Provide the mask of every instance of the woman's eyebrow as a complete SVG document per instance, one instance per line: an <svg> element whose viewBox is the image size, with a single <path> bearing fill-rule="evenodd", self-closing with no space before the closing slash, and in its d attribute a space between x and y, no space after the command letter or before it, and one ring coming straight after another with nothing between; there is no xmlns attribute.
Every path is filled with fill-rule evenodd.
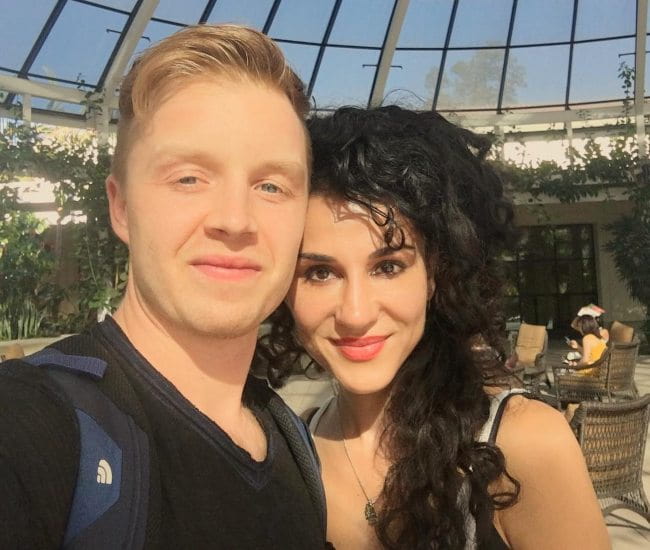
<svg viewBox="0 0 650 550"><path fill-rule="evenodd" d="M398 252L405 250L410 251L415 251L415 246L405 244L398 249L388 246L383 247L376 250L369 256L372 260L378 258L391 255Z"/></svg>
<svg viewBox="0 0 650 550"><path fill-rule="evenodd" d="M314 253L305 252L301 252L298 256L299 259L303 259L315 261L320 262L327 262L331 263L335 261L335 258L327 255Z"/></svg>

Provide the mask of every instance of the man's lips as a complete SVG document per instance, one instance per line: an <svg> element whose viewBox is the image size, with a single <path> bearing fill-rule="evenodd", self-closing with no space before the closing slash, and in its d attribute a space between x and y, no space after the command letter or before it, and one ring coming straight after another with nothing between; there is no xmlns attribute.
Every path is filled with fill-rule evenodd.
<svg viewBox="0 0 650 550"><path fill-rule="evenodd" d="M352 361L367 361L377 356L381 351L388 336L369 336L361 338L349 338L331 339L332 344L336 347L343 356Z"/></svg>
<svg viewBox="0 0 650 550"><path fill-rule="evenodd" d="M214 279L221 280L234 281L246 279L253 277L261 271L261 265L247 258L232 256L203 256L193 260L189 263L202 273L207 276Z"/></svg>

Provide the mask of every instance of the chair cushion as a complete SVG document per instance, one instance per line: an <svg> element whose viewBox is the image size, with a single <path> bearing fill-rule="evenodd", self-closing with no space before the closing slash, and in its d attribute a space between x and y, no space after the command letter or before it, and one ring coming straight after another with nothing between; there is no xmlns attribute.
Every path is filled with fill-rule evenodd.
<svg viewBox="0 0 650 550"><path fill-rule="evenodd" d="M610 340L614 342L619 342L628 343L632 341L634 334L634 328L628 325L622 323L615 320L612 323L609 332Z"/></svg>
<svg viewBox="0 0 650 550"><path fill-rule="evenodd" d="M515 349L520 363L527 364L534 364L537 354L543 353L546 335L546 327L541 325L531 325L526 323L522 323L519 330Z"/></svg>

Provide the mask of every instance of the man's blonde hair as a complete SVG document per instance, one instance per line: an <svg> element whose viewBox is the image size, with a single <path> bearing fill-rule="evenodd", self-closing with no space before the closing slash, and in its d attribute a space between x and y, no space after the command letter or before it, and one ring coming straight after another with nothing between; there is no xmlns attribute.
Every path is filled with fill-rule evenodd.
<svg viewBox="0 0 650 550"><path fill-rule="evenodd" d="M280 48L264 34L253 29L236 25L198 25L188 27L164 39L147 50L136 60L124 79L120 90L119 105L120 115L112 167L112 172L120 183L126 182L126 162L133 138L142 122L146 122L146 117L171 94L187 81L199 78L223 78L239 81L249 80L273 87L286 95L300 119L304 120L309 108L309 102L305 94L303 83L288 65Z"/></svg>

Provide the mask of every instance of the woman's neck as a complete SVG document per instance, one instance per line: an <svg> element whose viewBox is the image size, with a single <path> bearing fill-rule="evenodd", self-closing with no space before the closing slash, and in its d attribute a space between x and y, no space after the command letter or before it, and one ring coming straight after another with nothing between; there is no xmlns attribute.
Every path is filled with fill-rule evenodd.
<svg viewBox="0 0 650 550"><path fill-rule="evenodd" d="M341 389L336 398L336 411L340 425L341 436L347 440L358 439L364 447L378 447L385 425L385 409L389 395L389 391L366 395L354 394Z"/></svg>

